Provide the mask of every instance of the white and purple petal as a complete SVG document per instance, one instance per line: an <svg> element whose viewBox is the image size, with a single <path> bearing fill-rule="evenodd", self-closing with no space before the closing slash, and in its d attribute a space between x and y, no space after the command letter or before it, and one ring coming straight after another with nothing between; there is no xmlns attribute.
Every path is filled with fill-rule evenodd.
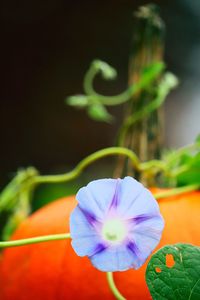
<svg viewBox="0 0 200 300"><path fill-rule="evenodd" d="M104 251L95 255L90 256L91 261L94 266L98 269L105 272L123 271L127 270L131 268L135 268L135 270L138 266L138 261L137 252L134 253L134 252L129 249L127 245L123 243L124 244L117 246L113 247L109 247Z"/></svg>
<svg viewBox="0 0 200 300"><path fill-rule="evenodd" d="M97 231L94 226L94 223L89 221L87 217L80 208L78 205L71 214L70 219L70 232L72 240L72 246L76 253L80 256L88 256L93 254L94 253L94 249L97 244L99 244L99 236Z"/></svg>
<svg viewBox="0 0 200 300"><path fill-rule="evenodd" d="M123 271L132 268L137 269L143 264L159 242L162 232L164 226L164 222L159 210L159 206L151 193L138 182L129 176L122 179L103 179L94 181L90 183L85 187L80 189L76 197L78 201L78 205L70 216L70 226L72 241L72 247L79 256L88 256L96 268L102 271Z"/></svg>
<svg viewBox="0 0 200 300"><path fill-rule="evenodd" d="M118 211L119 210L121 215L123 215L127 218L131 218L138 215L147 214L158 214L159 212L159 207L157 202L154 198L150 191L146 189L143 185L134 179L130 177L125 177L121 182L121 188L119 191L120 203L118 207Z"/></svg>
<svg viewBox="0 0 200 300"><path fill-rule="evenodd" d="M103 219L105 215L105 213L109 208L111 204L113 197L115 193L116 185L116 180L114 179L101 179L90 182L86 187L81 188L78 192L76 196L76 198L81 208L82 208L90 212L95 212L95 214L98 218Z"/></svg>

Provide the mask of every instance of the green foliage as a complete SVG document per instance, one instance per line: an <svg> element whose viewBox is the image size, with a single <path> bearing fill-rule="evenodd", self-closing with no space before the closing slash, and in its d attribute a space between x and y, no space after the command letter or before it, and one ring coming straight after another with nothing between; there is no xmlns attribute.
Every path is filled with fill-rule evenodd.
<svg viewBox="0 0 200 300"><path fill-rule="evenodd" d="M89 102L88 104L88 97L84 95L75 95L77 96L72 96L67 99L67 104L71 106L74 106L78 108L82 108L88 106Z"/></svg>
<svg viewBox="0 0 200 300"><path fill-rule="evenodd" d="M196 300L200 299L200 247L193 246L189 244L176 244L163 247L154 254L148 264L146 272L146 281L152 297L155 300L178 300ZM170 265L168 260L169 256L171 261Z"/></svg>
<svg viewBox="0 0 200 300"><path fill-rule="evenodd" d="M0 219L4 212L8 215L5 224L1 224L2 228L0 234L2 235L2 239L7 240L20 223L28 216L31 210L31 202L33 191L32 180L38 175L38 171L33 167L29 167L26 169L20 169L15 176L11 181L3 190L0 194Z"/></svg>
<svg viewBox="0 0 200 300"><path fill-rule="evenodd" d="M170 174L169 178L165 177L166 181L171 179L171 177L174 181L176 186L184 186L190 184L200 184L200 142L199 135L194 143L194 144L189 145L179 149L175 151L166 152L163 157L163 159L166 163L167 169Z"/></svg>
<svg viewBox="0 0 200 300"><path fill-rule="evenodd" d="M20 202L26 202L26 198L27 194L28 196L32 193L32 189L29 185L32 181L33 178L38 175L38 171L33 167L29 167L26 169L21 169L17 172L15 176L5 188L1 191L0 196L0 212L5 210L6 211L12 211L19 203Z"/></svg>
<svg viewBox="0 0 200 300"><path fill-rule="evenodd" d="M103 78L107 80L111 80L116 78L117 76L117 71L111 66L107 63L100 60L94 60L91 67L95 70L97 71L95 72L100 72Z"/></svg>
<svg viewBox="0 0 200 300"><path fill-rule="evenodd" d="M91 64L89 70L86 72L83 85L85 94L83 95L77 95L71 96L66 99L67 104L76 108L85 108L90 118L97 121L107 122L110 123L114 119L107 110L106 106L113 106L122 104L130 100L133 95L138 92L144 89L149 88L151 84L155 82L159 77L163 70L165 66L162 62L156 62L144 68L141 72L140 76L140 80L123 92L121 94L113 96L105 96L98 93L94 90L93 83L94 79L97 74L101 74L105 80L111 80L115 79L117 75L117 71L107 63L100 60L94 60Z"/></svg>
<svg viewBox="0 0 200 300"><path fill-rule="evenodd" d="M133 114L127 117L124 122L120 130L118 140L118 144L122 146L124 142L127 132L130 128L132 126L137 122L145 118L146 117L151 115L154 111L160 107L165 100L167 96L178 84L178 80L175 75L169 72L165 72L159 81L159 82L156 87L155 92L155 98L149 103L138 110ZM156 64L155 66L149 69L148 67L146 71L145 71L144 69L144 73L143 80L147 80L148 76L152 75L152 72L156 72L155 71L158 66ZM145 75L146 72L148 73Z"/></svg>
<svg viewBox="0 0 200 300"><path fill-rule="evenodd" d="M200 145L200 133L196 138L196 143Z"/></svg>
<svg viewBox="0 0 200 300"><path fill-rule="evenodd" d="M184 185L194 183L199 183L200 185L200 153L197 153L197 154L193 156L189 155L185 155L185 157L183 157L182 163L185 167L186 165L185 171L181 174L177 176L177 181L178 185Z"/></svg>
<svg viewBox="0 0 200 300"><path fill-rule="evenodd" d="M161 73L165 67L163 63L159 62L155 62L143 68L140 75L141 79L140 80L141 82L145 82L148 84L144 88L148 87L149 81L152 85L152 77L154 81L155 80L158 79Z"/></svg>
<svg viewBox="0 0 200 300"><path fill-rule="evenodd" d="M108 123L112 122L113 118L112 115L110 115L105 107L101 104L93 104L88 107L88 115L93 119L97 121L103 121Z"/></svg>

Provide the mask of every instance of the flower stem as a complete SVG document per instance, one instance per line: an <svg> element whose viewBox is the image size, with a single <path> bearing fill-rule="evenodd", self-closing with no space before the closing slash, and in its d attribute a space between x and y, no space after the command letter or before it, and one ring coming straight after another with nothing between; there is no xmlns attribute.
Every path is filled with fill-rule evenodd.
<svg viewBox="0 0 200 300"><path fill-rule="evenodd" d="M70 237L70 233L64 233L62 234L58 234L50 235L35 237L24 239L10 241L6 241L0 242L0 248L6 248L11 247L20 246L37 243L52 241L58 240L62 240L69 239Z"/></svg>
<svg viewBox="0 0 200 300"><path fill-rule="evenodd" d="M113 274L112 272L107 272L107 280L110 288L113 294L117 300L126 300L126 298L124 298L117 288L114 281Z"/></svg>
<svg viewBox="0 0 200 300"><path fill-rule="evenodd" d="M65 182L74 179L79 176L84 169L92 163L99 159L107 156L116 155L124 155L128 157L131 161L134 167L138 170L139 170L140 161L133 151L130 150L126 148L120 147L109 147L111 148L106 148L98 151L90 155L84 159L71 171L67 173L59 175L55 175L39 176L35 177L34 182L35 183L47 183L52 182L50 183Z"/></svg>
<svg viewBox="0 0 200 300"><path fill-rule="evenodd" d="M177 195L193 191L198 190L200 188L200 184L192 184L194 185L183 186L185 187L180 187L168 190L168 191L158 193L154 195L155 199L165 198L168 197Z"/></svg>
<svg viewBox="0 0 200 300"><path fill-rule="evenodd" d="M62 240L70 238L70 233L61 233L63 234L58 234L42 236L24 239L9 241L0 241L0 248L4 248L11 247L20 246L37 243L52 241L58 240ZM192 184L194 185L190 185L182 187L176 188L163 192L158 193L153 196L157 199L164 198L181 194L197 190L200 188L200 184ZM107 277L109 284L110 287L117 299L121 300L124 299L119 292L114 284L113 275L111 272L107 272Z"/></svg>

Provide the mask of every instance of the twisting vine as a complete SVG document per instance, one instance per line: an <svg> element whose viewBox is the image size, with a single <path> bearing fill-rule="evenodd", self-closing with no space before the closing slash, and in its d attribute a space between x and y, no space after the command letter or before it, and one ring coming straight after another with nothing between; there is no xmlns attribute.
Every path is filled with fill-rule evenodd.
<svg viewBox="0 0 200 300"><path fill-rule="evenodd" d="M101 74L104 79L108 80L115 79L117 74L115 69L105 62L98 60L96 60L91 63L89 70L85 74L83 86L85 94L83 95L79 95L71 96L66 99L67 104L79 108L86 108L88 114L92 119L100 121L109 122L114 118L110 115L105 106L114 106L122 104L130 100L132 96L140 91L149 87L152 83L163 71L165 67L164 63L160 62L154 63L147 67L143 69L140 80L129 87L123 92L118 95L111 96L107 96L97 93L93 86L94 80L97 74Z"/></svg>

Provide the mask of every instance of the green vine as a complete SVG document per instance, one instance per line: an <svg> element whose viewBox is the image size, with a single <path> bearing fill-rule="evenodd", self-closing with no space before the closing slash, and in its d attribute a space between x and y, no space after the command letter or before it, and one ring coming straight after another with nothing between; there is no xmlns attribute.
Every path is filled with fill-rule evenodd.
<svg viewBox="0 0 200 300"><path fill-rule="evenodd" d="M118 155L119 156L125 156L129 158L132 164L132 167L137 171L146 174L150 173L155 175L159 173L163 174L167 178L175 178L176 174L180 175L190 168L187 164L180 165L182 164L177 165L175 162L180 161L182 157L185 153L198 152L200 148L199 139L193 144L185 147L175 152L171 155L165 156L163 160L154 160L146 162L141 162L134 152L126 148L120 147L112 147L103 149L96 152L83 159L73 170L67 173L55 175L39 175L37 171L31 167L26 170L19 171L15 178L7 185L0 195L0 212L4 211L8 211L12 209L18 202L18 198L23 199L22 203L28 202L29 196L34 189L38 184L49 183L67 182L75 179L80 176L84 169L96 161L100 159L105 157Z"/></svg>
<svg viewBox="0 0 200 300"><path fill-rule="evenodd" d="M133 95L144 89L148 88L151 83L161 74L164 69L164 64L160 62L154 63L143 69L140 80L133 85L129 86L125 91L118 95L112 96L105 96L100 94L96 92L93 85L96 75L100 73L104 79L108 80L115 79L117 74L116 70L108 64L102 61L98 60L94 60L91 64L90 68L86 73L84 79L83 84L85 95L79 95L71 96L66 99L67 104L79 108L86 108L89 116L95 120L109 122L114 118L107 112L106 106L114 106L122 104L130 100Z"/></svg>
<svg viewBox="0 0 200 300"><path fill-rule="evenodd" d="M72 180L76 178L81 174L84 169L97 160L109 156L118 155L122 155L128 157L131 161L133 166L137 171L144 172L152 171L154 168L154 172L165 172L174 176L173 163L180 159L185 153L189 153L193 151L198 151L200 148L200 144L198 140L195 143L180 149L175 152L171 155L166 156L163 160L153 160L146 162L141 162L133 151L123 147L112 147L103 149L95 152L82 160L73 170L69 172L64 174L54 175L50 175L42 176L38 174L38 171L31 167L26 170L20 170L16 176L7 186L2 192L0 196L0 211L4 210L11 208L15 201L16 195L24 189L24 190L38 184L45 183L51 183L66 182ZM185 172L185 164L184 167L179 165L179 174L181 173L181 169ZM176 170L177 173L177 167Z"/></svg>
<svg viewBox="0 0 200 300"><path fill-rule="evenodd" d="M129 116L124 122L120 130L119 135L118 142L119 146L124 144L124 140L127 132L130 128L132 126L138 121L148 116L154 111L160 107L165 100L168 93L178 85L178 81L176 77L171 73L168 72L163 75L162 79L161 79L156 92L157 94L155 99L134 114Z"/></svg>
<svg viewBox="0 0 200 300"><path fill-rule="evenodd" d="M24 239L8 241L0 241L0 248L14 247L19 246L27 245L31 244L44 242L58 240L64 240L70 238L70 233L62 233L60 234L48 235ZM197 185L191 185L183 187L175 188L167 191L161 192L154 194L155 199L160 200L158 199L163 199L168 197L172 197L176 195L180 195L184 193L195 191L199 189L200 188L200 184L195 184Z"/></svg>
<svg viewBox="0 0 200 300"><path fill-rule="evenodd" d="M141 162L137 156L133 151L123 147L112 147L100 150L83 159L72 171L63 174L53 175L40 175L36 169L32 167L30 167L25 170L20 170L10 183L3 190L0 195L0 213L5 212L11 214L3 230L3 239L7 241L12 233L17 227L29 214L31 210L31 200L35 189L39 184L67 182L75 179L80 176L87 167L99 159L110 156L121 156L126 157L130 160L133 170L149 178L160 176L162 182L167 186L176 184L181 176L185 176L185 173L190 178L191 173L193 177L194 169L197 174L191 185L189 180L181 191L188 190L198 189L200 183L199 179L200 167L200 157L199 153L200 147L200 142L198 137L194 144L189 145L171 153L165 154L162 160L153 160L145 162ZM172 190L169 194L175 192ZM180 193L178 188L177 193ZM184 159L186 155L187 160Z"/></svg>

